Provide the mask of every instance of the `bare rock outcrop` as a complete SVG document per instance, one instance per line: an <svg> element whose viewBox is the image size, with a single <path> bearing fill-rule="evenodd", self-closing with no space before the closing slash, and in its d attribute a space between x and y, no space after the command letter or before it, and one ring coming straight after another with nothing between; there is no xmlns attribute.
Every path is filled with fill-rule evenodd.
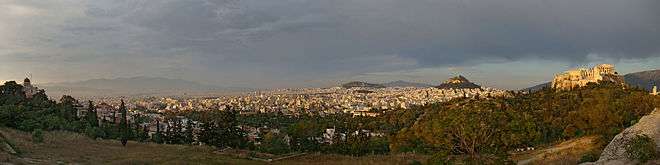
<svg viewBox="0 0 660 165"><path fill-rule="evenodd" d="M637 162L628 158L628 152L625 150L630 141L637 135L644 134L651 138L655 141L656 148L660 150L660 109L655 109L652 113L641 118L638 123L626 129L614 137L612 141L608 144L602 153L598 161L591 163L584 163L588 165L591 164L611 164L615 165L622 164L636 164Z"/></svg>

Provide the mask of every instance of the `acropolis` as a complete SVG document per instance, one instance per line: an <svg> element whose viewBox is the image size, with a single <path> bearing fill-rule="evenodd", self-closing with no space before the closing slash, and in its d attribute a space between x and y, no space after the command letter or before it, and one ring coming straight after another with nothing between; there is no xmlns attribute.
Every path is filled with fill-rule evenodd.
<svg viewBox="0 0 660 165"><path fill-rule="evenodd" d="M585 86L589 83L597 83L600 81L613 81L617 82L620 77L615 70L614 65L610 64L599 64L594 67L589 69L585 68L580 68L572 70L567 71L563 73L555 75L554 79L552 83L552 87L556 89L565 90Z"/></svg>

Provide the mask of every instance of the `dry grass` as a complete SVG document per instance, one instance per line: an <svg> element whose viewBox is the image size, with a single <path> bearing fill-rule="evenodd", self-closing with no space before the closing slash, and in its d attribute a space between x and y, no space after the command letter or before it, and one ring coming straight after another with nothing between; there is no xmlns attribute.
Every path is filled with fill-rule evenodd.
<svg viewBox="0 0 660 165"><path fill-rule="evenodd" d="M585 154L596 150L596 145L594 144L598 138L594 136L588 136L590 137L585 137L569 140L556 145L551 146L547 148L540 149L533 151L521 153L517 153L512 155L512 159L520 164L577 164L582 156Z"/></svg>
<svg viewBox="0 0 660 165"><path fill-rule="evenodd" d="M78 134L67 132L54 132L44 133L44 143L34 143L31 139L31 135L23 132L2 128L0 132L15 143L16 147L21 151L21 159L15 156L8 160L5 156L5 159L0 161L20 163L54 164L59 163L106 164L264 164L259 162L223 156L213 153L213 149L209 147L199 146L171 145L162 145L156 144L131 142L124 148L118 141L110 140L93 140ZM0 158L4 158L1 154Z"/></svg>
<svg viewBox="0 0 660 165"><path fill-rule="evenodd" d="M348 164L352 165L371 164L385 165L392 164L408 164L413 160L425 161L426 157L412 154L368 156L360 157L354 157L338 155L311 154L270 163L259 161L250 160L216 152L213 148L204 146L170 145L130 142L125 148L117 140L95 140L88 138L83 135L69 132L44 132L44 143L33 142L29 133L4 128L0 128L0 133L12 142L21 153L19 157L0 152L0 162L9 162L15 164L133 164L286 164L301 165L314 164L341 165Z"/></svg>
<svg viewBox="0 0 660 165"><path fill-rule="evenodd" d="M406 164L410 164L413 160L417 160L421 162L425 162L428 158L427 156L423 156L411 154L387 155L375 155L359 157L355 157L339 155L316 154L304 155L306 156L297 157L285 160L273 162L273 164L292 165L306 165L311 164L334 165L389 165Z"/></svg>

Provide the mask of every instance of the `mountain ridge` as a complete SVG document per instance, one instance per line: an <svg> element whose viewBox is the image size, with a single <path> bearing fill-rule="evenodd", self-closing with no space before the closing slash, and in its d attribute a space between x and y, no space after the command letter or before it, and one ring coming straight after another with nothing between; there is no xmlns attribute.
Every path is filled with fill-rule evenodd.
<svg viewBox="0 0 660 165"><path fill-rule="evenodd" d="M50 83L39 84L40 88L44 88L48 93L63 94L78 96L109 96L132 95L167 95L215 93L230 91L239 91L254 90L250 88L229 87L210 85L187 80L159 77L154 77L138 76L136 77L122 77L109 79L105 78L68 82Z"/></svg>
<svg viewBox="0 0 660 165"><path fill-rule="evenodd" d="M430 87L433 85L423 83L419 83L406 81L402 80L396 80L398 81L393 81L381 84L382 85L388 87Z"/></svg>
<svg viewBox="0 0 660 165"><path fill-rule="evenodd" d="M660 70L648 70L646 71L636 72L624 75L625 82L629 84L629 85L639 87L644 89L648 91L652 90L653 85L654 85L658 86L660 82Z"/></svg>
<svg viewBox="0 0 660 165"><path fill-rule="evenodd" d="M351 82L345 83L341 85L341 87L349 89L350 88L362 87L367 88L384 88L386 87L380 84L376 84L364 82L358 81L353 81Z"/></svg>

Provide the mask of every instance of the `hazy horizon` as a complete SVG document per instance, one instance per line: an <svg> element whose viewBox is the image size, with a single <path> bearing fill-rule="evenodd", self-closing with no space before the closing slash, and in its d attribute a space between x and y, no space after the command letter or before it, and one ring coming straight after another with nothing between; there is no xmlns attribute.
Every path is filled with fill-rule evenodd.
<svg viewBox="0 0 660 165"><path fill-rule="evenodd" d="M269 1L249 0L191 0L187 1L111 0L88 1L78 0L49 1L33 0L7 0L0 3L0 55L0 80L22 80L29 72L36 83L71 82L91 79L148 76L187 80L210 85L259 88L324 87L350 81L385 82L400 80L438 85L449 77L461 74L480 85L505 89L521 89L551 80L554 74L573 68L601 63L613 63L621 74L658 69L660 57L660 0L586 0L582 1L506 0L497 1L479 0L400 1L392 0L322 1L300 0Z"/></svg>

